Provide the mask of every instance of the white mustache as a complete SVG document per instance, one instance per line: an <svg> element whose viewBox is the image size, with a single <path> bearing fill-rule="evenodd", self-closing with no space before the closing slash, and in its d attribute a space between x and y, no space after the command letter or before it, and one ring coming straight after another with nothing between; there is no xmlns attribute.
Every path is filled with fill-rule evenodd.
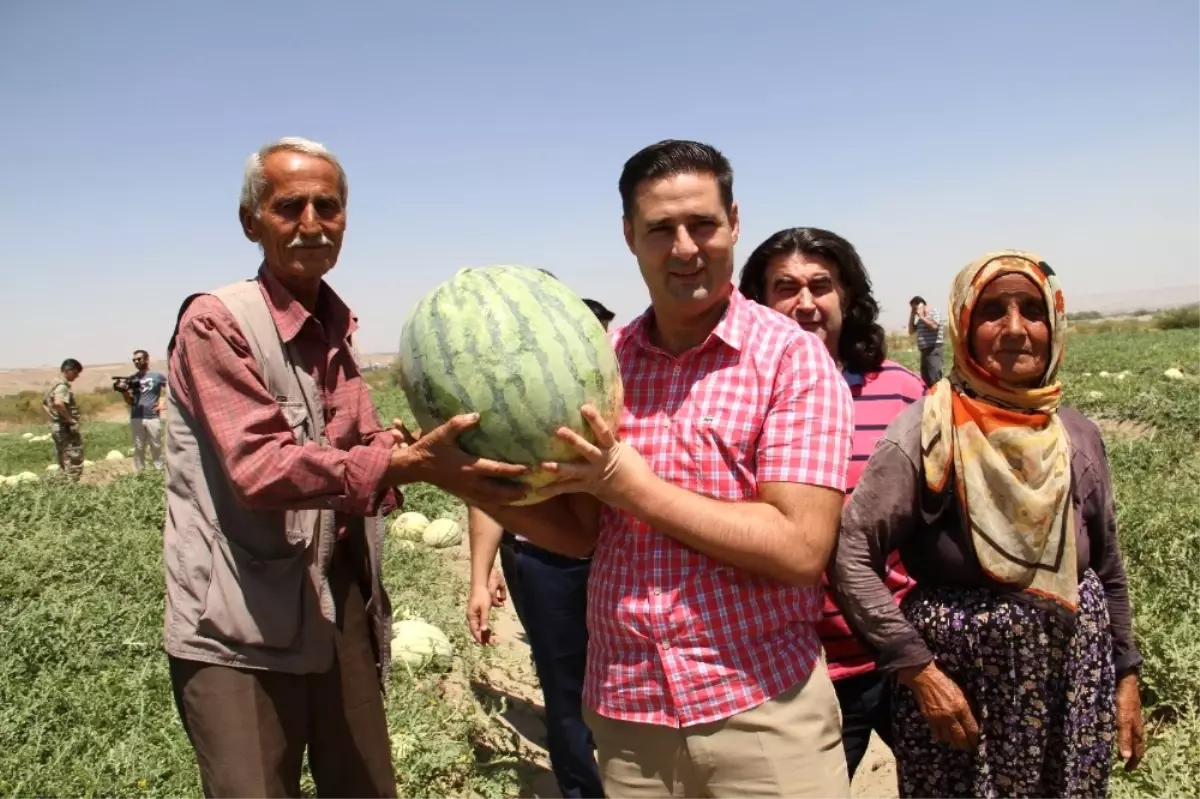
<svg viewBox="0 0 1200 799"><path fill-rule="evenodd" d="M287 243L286 247L290 249L300 247L333 247L333 242L322 232L318 236L312 237L303 237L298 233L291 241Z"/></svg>

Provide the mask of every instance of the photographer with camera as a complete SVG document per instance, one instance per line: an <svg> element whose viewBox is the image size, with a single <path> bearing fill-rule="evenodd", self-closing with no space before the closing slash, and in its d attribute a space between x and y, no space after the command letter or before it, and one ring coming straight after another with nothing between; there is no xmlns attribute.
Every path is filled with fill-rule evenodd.
<svg viewBox="0 0 1200 799"><path fill-rule="evenodd" d="M162 373L149 371L149 356L146 350L138 350L133 353L132 360L137 372L129 377L113 379L113 388L122 394L131 410L131 428L134 446L134 462L136 470L141 471L145 464L145 454L148 447L155 468L161 471L163 467L162 448L161 414L165 410L166 398L165 394L166 378Z"/></svg>

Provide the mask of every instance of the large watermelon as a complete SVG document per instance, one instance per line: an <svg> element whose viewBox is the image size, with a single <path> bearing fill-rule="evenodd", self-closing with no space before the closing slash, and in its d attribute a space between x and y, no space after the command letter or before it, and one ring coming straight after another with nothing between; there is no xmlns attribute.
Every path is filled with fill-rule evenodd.
<svg viewBox="0 0 1200 799"><path fill-rule="evenodd" d="M421 429L428 432L457 414L479 412L480 422L458 438L460 447L468 453L509 463L533 466L545 461L575 461L580 456L554 432L565 425L593 442L595 437L578 410L586 403L593 404L615 430L623 402L619 369L605 330L584 302L564 284L541 270L514 265L463 269L426 295L407 317L401 336L398 363L400 384ZM536 471L523 480L536 490L518 504L532 504L543 500L535 491L555 479L551 473Z"/></svg>

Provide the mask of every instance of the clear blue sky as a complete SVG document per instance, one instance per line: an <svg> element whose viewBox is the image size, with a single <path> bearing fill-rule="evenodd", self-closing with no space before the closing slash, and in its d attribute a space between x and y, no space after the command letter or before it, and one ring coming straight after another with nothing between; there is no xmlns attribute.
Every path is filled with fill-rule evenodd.
<svg viewBox="0 0 1200 799"><path fill-rule="evenodd" d="M750 2L458 3L73 2L9 0L0 4L0 234L4 245L0 324L0 367L124 359L135 346L162 355L180 301L187 295L254 272L259 252L242 237L235 214L246 155L278 135L303 135L326 143L344 160L351 185L346 246L330 281L362 316L365 349L393 351L405 314L420 295L461 266L520 262L550 269L627 320L645 308L646 292L621 236L616 180L624 160L642 146L668 136L713 142L732 160L743 221L738 266L758 242L779 228L802 224L827 226L853 240L865 257L890 327L901 326L907 297L920 292L942 307L954 271L983 251L1012 246L1040 251L1062 274L1069 302L1099 293L1196 284L1200 247L1200 13L1196 2Z"/></svg>

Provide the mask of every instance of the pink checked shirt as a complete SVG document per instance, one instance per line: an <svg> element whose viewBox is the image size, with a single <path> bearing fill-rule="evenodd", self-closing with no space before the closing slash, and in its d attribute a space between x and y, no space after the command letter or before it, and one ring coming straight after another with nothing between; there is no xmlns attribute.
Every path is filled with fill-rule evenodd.
<svg viewBox="0 0 1200 799"><path fill-rule="evenodd" d="M808 675L822 648L814 626L822 618L822 588L796 588L731 567L686 547L629 515L605 506L602 512L599 537L589 581L588 622L590 639L584 700L600 715L621 720L677 727L723 719L758 705L791 688ZM797 482L844 490L852 437L852 404L849 389L821 341L784 316L745 298L736 291L723 318L704 343L676 358L650 344L647 334L651 311L612 333L626 393L620 437L640 452L658 476L690 491L727 501L754 499L760 482Z"/></svg>

